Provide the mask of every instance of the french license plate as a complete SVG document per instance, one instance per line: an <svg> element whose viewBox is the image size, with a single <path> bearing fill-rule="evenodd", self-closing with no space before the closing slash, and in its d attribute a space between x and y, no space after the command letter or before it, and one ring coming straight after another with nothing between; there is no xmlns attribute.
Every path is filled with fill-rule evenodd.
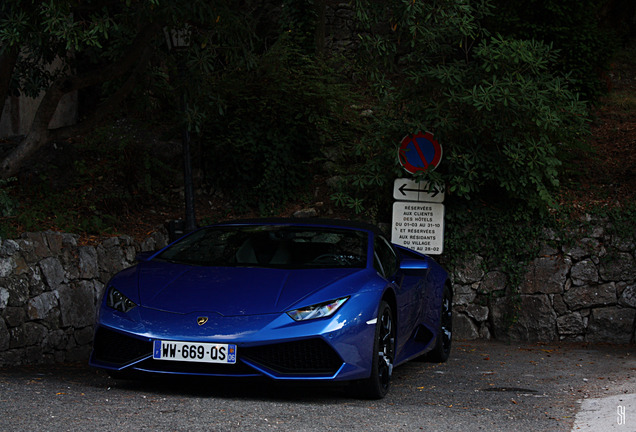
<svg viewBox="0 0 636 432"><path fill-rule="evenodd" d="M232 364L236 363L237 348L235 344L225 344L207 343L154 340L153 358L159 360L165 360L195 362L212 363Z"/></svg>

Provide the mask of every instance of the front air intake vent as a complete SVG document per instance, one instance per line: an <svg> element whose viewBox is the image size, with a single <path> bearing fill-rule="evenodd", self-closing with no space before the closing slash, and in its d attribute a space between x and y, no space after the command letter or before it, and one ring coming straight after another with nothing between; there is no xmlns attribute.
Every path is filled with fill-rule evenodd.
<svg viewBox="0 0 636 432"><path fill-rule="evenodd" d="M312 375L317 374L331 375L336 373L342 364L342 360L330 345L322 339L309 339L306 340L246 348L242 349L243 357L257 364L280 374L305 374Z"/></svg>

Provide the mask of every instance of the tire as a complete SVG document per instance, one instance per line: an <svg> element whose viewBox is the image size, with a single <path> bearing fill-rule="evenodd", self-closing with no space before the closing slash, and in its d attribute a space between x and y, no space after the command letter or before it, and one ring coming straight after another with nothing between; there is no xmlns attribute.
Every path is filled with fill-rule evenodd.
<svg viewBox="0 0 636 432"><path fill-rule="evenodd" d="M440 312L440 324L434 348L429 353L425 354L425 361L440 363L447 361L450 355L452 343L452 294L449 286L444 287L441 309Z"/></svg>
<svg viewBox="0 0 636 432"><path fill-rule="evenodd" d="M357 383L355 390L358 396L368 399L381 399L388 393L390 386L390 382L395 356L395 343L396 329L393 312L388 303L382 301L379 306L372 355L371 373L370 377Z"/></svg>

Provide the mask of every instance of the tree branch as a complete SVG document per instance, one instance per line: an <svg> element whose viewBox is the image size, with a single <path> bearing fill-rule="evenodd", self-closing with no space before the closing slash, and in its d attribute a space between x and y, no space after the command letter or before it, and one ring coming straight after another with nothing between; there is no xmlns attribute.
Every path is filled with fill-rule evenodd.
<svg viewBox="0 0 636 432"><path fill-rule="evenodd" d="M93 70L81 75L66 76L56 79L47 90L37 110L29 132L23 140L0 164L0 176L4 178L16 175L25 160L46 144L54 137L59 137L71 131L74 127L65 128L55 131L49 130L49 123L54 114L61 99L64 95L90 86L99 84L125 75L131 68L135 68L123 87L110 98L100 112L110 109L124 98L131 91L138 74L143 68L149 57L150 43L160 32L162 26L162 22L154 22L144 28L137 36L126 53L119 62L113 63L106 67ZM78 125L74 129L79 130L84 129Z"/></svg>
<svg viewBox="0 0 636 432"><path fill-rule="evenodd" d="M97 107L96 111L79 123L50 130L50 138L52 141L64 139L69 137L83 134L91 130L112 112L133 90L142 72L146 69L152 50L150 46L146 45L134 69L125 82L120 88Z"/></svg>

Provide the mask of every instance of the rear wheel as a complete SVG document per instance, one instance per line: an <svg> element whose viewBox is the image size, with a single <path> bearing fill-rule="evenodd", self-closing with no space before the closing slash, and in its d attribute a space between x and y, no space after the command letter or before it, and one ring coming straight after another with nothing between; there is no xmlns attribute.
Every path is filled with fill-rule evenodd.
<svg viewBox="0 0 636 432"><path fill-rule="evenodd" d="M357 390L360 396L371 399L379 399L384 397L388 393L395 355L395 340L396 330L392 308L386 302L382 301L379 306L378 316L376 325L373 349L373 353L370 377L358 383Z"/></svg>
<svg viewBox="0 0 636 432"><path fill-rule="evenodd" d="M443 293L442 303L440 313L440 325L434 348L430 352L426 354L425 360L432 362L445 362L449 358L452 342L452 294L449 287L445 286Z"/></svg>

